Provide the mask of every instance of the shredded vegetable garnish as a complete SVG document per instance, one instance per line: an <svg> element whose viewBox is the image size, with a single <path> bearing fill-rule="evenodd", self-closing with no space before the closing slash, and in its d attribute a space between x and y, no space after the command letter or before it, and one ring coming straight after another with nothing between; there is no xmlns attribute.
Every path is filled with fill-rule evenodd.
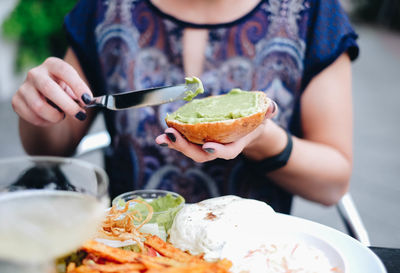
<svg viewBox="0 0 400 273"><path fill-rule="evenodd" d="M145 248L143 243L144 239L143 234L139 230L142 226L150 221L153 215L153 209L151 205L144 201L139 199L134 199L126 202L124 208L120 209L115 205L110 209L106 218L101 227L100 232L100 236L105 239L124 241L130 239L136 242L142 252L145 252ZM146 206L148 211L147 216L143 221L143 216L139 210L134 209L130 208L130 203L140 203Z"/></svg>

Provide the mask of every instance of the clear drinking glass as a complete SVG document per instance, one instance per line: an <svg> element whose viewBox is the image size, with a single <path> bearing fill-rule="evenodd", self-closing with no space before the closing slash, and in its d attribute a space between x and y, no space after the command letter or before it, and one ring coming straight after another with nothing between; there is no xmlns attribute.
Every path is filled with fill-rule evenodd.
<svg viewBox="0 0 400 273"><path fill-rule="evenodd" d="M75 250L86 240L94 235L102 219L106 208L109 204L107 175L101 168L77 159L53 157L20 157L22 158L0 159L0 272L4 273L19 272L54 272L54 260Z"/></svg>

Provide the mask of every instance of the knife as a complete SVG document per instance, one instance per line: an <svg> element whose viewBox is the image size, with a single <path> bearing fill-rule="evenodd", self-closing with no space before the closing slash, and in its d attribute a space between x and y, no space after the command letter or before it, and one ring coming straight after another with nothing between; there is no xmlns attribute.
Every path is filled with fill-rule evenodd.
<svg viewBox="0 0 400 273"><path fill-rule="evenodd" d="M134 108L158 105L171 102L182 99L186 96L185 93L190 87L184 83L180 85L168 86L139 90L125 92L123 93L106 95L94 97L91 103L90 103L85 107L95 107L97 106L104 107L111 110L122 110L130 108Z"/></svg>

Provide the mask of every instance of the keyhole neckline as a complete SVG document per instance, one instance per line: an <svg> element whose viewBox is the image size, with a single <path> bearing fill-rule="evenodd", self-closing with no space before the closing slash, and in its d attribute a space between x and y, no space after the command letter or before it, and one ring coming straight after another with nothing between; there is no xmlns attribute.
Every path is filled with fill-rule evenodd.
<svg viewBox="0 0 400 273"><path fill-rule="evenodd" d="M233 26L245 21L251 16L255 13L264 2L264 0L262 0L251 10L237 19L233 20L229 22L220 23L212 24L202 24L194 23L182 20L175 17L163 11L153 4L151 0L146 0L150 8L156 13L160 16L174 22L179 25L183 26L183 27L199 29L208 29L225 28Z"/></svg>

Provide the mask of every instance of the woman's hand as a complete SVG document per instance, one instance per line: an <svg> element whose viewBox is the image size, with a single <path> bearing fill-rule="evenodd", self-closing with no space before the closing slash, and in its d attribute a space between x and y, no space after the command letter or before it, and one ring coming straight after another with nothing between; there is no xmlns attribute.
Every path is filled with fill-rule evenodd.
<svg viewBox="0 0 400 273"><path fill-rule="evenodd" d="M72 116L81 121L86 119L86 112L82 105L89 103L92 99L92 93L86 84L81 78L76 70L69 64L63 60L54 57L50 57L42 64L30 70L27 75L26 79L12 98L12 105L15 112L24 120L34 125L43 127L60 122L68 115Z"/></svg>
<svg viewBox="0 0 400 273"><path fill-rule="evenodd" d="M264 122L261 124L254 130L248 134L236 141L228 144L223 144L212 142L208 142L201 145L195 144L188 141L176 130L173 128L167 128L164 133L156 138L156 143L162 146L167 146L180 152L189 157L198 163L210 161L219 158L228 160L236 158L245 148L251 144L263 134L265 130L267 119L276 115L277 111L277 107L275 102L272 103L273 107L269 108L266 114Z"/></svg>

